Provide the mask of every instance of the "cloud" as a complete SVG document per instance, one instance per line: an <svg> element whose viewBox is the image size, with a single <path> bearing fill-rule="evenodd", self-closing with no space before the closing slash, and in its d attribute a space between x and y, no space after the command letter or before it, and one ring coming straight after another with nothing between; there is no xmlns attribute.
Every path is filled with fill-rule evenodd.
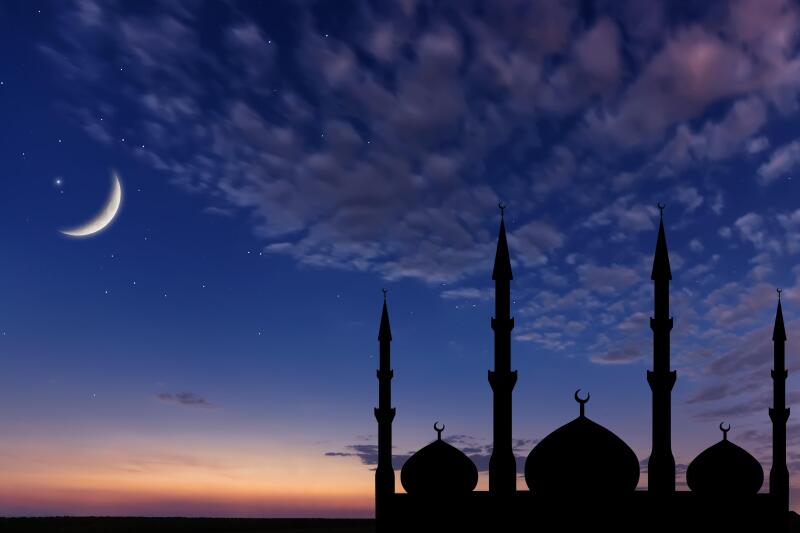
<svg viewBox="0 0 800 533"><path fill-rule="evenodd" d="M655 228L654 221L657 220L658 210L655 206L644 205L634 201L634 195L622 195L611 204L590 215L582 224L583 227L595 229L601 227L612 225L622 233L629 234L652 230Z"/></svg>
<svg viewBox="0 0 800 533"><path fill-rule="evenodd" d="M749 242L759 250L768 250L774 252L780 252L781 246L777 239L771 236L765 225L765 222L762 216L753 212L750 212L740 217L735 221L734 226L739 232L741 238L745 241Z"/></svg>
<svg viewBox="0 0 800 533"><path fill-rule="evenodd" d="M718 400L727 397L731 389L730 383L721 383L708 386L689 398L687 401L688 404L692 404Z"/></svg>
<svg viewBox="0 0 800 533"><path fill-rule="evenodd" d="M746 146L746 152L749 154L754 155L762 152L770 147L770 143L767 137L762 135L749 140Z"/></svg>
<svg viewBox="0 0 800 533"><path fill-rule="evenodd" d="M531 221L512 231L508 236L509 245L516 251L515 256L526 266L540 266L548 261L548 254L561 247L565 241L565 235L560 231L550 224L540 221Z"/></svg>
<svg viewBox="0 0 800 533"><path fill-rule="evenodd" d="M461 450L476 466L479 472L488 472L492 446L484 443L480 439L467 435L451 435L442 439ZM351 444L344 447L345 451L334 451L324 452L326 457L356 457L366 466L377 466L378 454L377 444ZM517 438L512 443L517 465L517 473L524 473L524 463L528 453L539 441L539 439ZM410 452L406 454L392 454L392 462L394 470L400 470L404 464L414 452Z"/></svg>
<svg viewBox="0 0 800 533"><path fill-rule="evenodd" d="M695 211L704 201L703 197L699 194L696 188L692 187L682 187L675 190L675 199L685 207L686 211L691 212Z"/></svg>
<svg viewBox="0 0 800 533"><path fill-rule="evenodd" d="M758 169L759 182L763 185L768 185L778 179L788 177L790 172L794 170L800 161L800 141L793 141L778 148L772 152L767 162L763 163Z"/></svg>
<svg viewBox="0 0 800 533"><path fill-rule="evenodd" d="M630 364L641 360L644 356L644 352L636 347L631 346L623 348L611 349L604 352L597 353L591 356L590 359L594 363L607 365L608 364Z"/></svg>
<svg viewBox="0 0 800 533"><path fill-rule="evenodd" d="M165 403L175 404L192 407L211 408L215 406L203 397L191 392L180 392L178 393L160 393L155 396L160 400Z"/></svg>
<svg viewBox="0 0 800 533"><path fill-rule="evenodd" d="M742 1L689 24L668 18L659 8L601 9L589 22L576 2L503 2L487 13L436 5L420 17L421 6L411 3L379 11L367 6L349 14L354 32L325 37L314 11L298 5L297 43L280 40L247 9L219 17L219 43L202 39L198 20L207 13L169 4L157 13L109 9L102 3L85 0L69 4L58 14L61 32L41 45L40 52L71 80L74 107L86 110L78 119L89 134L105 144L127 135L144 140L134 155L183 189L203 196L214 211L247 218L266 249L312 267L370 272L391 280L414 278L430 283L458 281L478 273L494 238L487 228L494 224L498 197L514 198L510 210L522 224L509 230L521 268L539 268L576 245L561 229L575 219L584 220L586 228L614 228L614 242L653 228L656 208L632 192L656 167L629 168L626 163L638 148L671 133L665 153L692 161L723 160L747 146L764 145L758 135L772 108L786 110L800 86L791 38L799 27L796 7L772 2L763 9ZM99 110L84 103L111 80L121 89L113 95L113 107L132 110L123 120L98 120ZM723 197L694 186L675 194L690 213L705 205L720 214ZM546 199L564 206L551 216L540 216L538 209ZM120 78L110 66L119 64L136 75ZM698 118L711 108L721 108L721 116ZM553 120L566 126L551 136ZM552 275L553 287L565 283ZM609 142L623 150L606 150Z"/></svg>
<svg viewBox="0 0 800 533"><path fill-rule="evenodd" d="M610 293L622 290L643 279L641 273L631 268L617 264L613 264L609 266L604 266L588 264L577 266L578 277L585 288L603 293Z"/></svg>
<svg viewBox="0 0 800 533"><path fill-rule="evenodd" d="M462 287L460 288L448 289L441 292L441 297L448 300L478 300L487 301L492 299L494 294L493 290L489 288L481 289L469 287Z"/></svg>

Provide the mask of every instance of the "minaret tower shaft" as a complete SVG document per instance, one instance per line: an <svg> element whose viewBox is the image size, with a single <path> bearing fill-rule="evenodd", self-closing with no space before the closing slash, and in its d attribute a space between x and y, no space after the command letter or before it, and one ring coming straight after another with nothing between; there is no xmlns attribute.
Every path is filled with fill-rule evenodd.
<svg viewBox="0 0 800 533"><path fill-rule="evenodd" d="M786 407L785 396L785 385L788 373L785 367L785 348L786 334L784 325L780 295L780 289L778 289L778 302L773 333L774 368L771 372L773 383L773 408L769 408L769 415L772 422L772 441L773 455L769 478L770 493L778 510L785 513L789 511L789 475L786 460L786 428L791 409Z"/></svg>
<svg viewBox="0 0 800 533"><path fill-rule="evenodd" d="M513 278L503 216L504 205L500 203L501 221L492 278L495 282L495 315L491 320L491 326L494 332L494 343L495 369L488 372L488 379L493 391L493 448L489 465L489 491L494 494L509 494L516 491L516 460L513 452L512 439L512 392L517 380L517 371L511 371L511 332L514 326L514 320L510 315L510 282Z"/></svg>
<svg viewBox="0 0 800 533"><path fill-rule="evenodd" d="M673 326L673 319L669 315L669 283L672 278L663 222L663 205L659 204L661 217L651 277L654 282L654 316L650 318L650 326L653 333L653 371L647 371L647 379L652 392L652 449L648 464L648 491L656 495L667 495L675 492L675 462L671 447L671 392L676 380L676 372L670 369L670 333Z"/></svg>
<svg viewBox="0 0 800 533"><path fill-rule="evenodd" d="M395 474L392 464L392 424L395 414L395 408L391 407L391 381L393 377L390 361L390 345L392 339L386 299L386 292L384 288L384 299L378 337L379 343L379 368L376 373L379 383L379 406L373 410L378 424L378 461L375 477L375 507L376 527L382 530L381 525L385 521L386 509L389 499L395 491Z"/></svg>

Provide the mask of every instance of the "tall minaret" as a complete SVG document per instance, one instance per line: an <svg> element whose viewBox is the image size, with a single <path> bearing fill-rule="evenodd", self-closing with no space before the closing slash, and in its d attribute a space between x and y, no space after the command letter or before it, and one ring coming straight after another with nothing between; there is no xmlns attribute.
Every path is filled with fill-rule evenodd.
<svg viewBox="0 0 800 533"><path fill-rule="evenodd" d="M769 408L769 414L773 427L773 455L769 479L770 493L776 506L784 513L789 511L789 475L786 460L786 426L790 411L785 402L785 384L788 373L785 367L785 348L786 334L784 326L780 296L782 290L778 289L778 303L772 339L774 346L774 368L771 372L773 383L773 408Z"/></svg>
<svg viewBox="0 0 800 533"><path fill-rule="evenodd" d="M512 442L512 392L517 379L517 371L511 371L511 332L514 326L514 320L510 315L510 282L513 278L505 229L503 213L505 205L500 203L501 221L492 278L495 282L495 316L491 320L491 326L494 332L495 371L488 371L488 379L493 391L493 448L489 466L489 491L495 494L508 494L516 491L516 460L513 453Z"/></svg>
<svg viewBox="0 0 800 533"><path fill-rule="evenodd" d="M379 383L379 406L373 410L378 424L378 461L375 477L375 505L376 527L378 531L384 530L382 525L385 520L387 500L395 491L395 475L392 464L392 422L395 415L395 408L391 407L391 380L394 374L390 366L390 344L392 339L389 321L386 297L387 290L383 289L384 299L378 337L380 350L377 376Z"/></svg>
<svg viewBox="0 0 800 533"><path fill-rule="evenodd" d="M670 371L670 332L673 326L673 320L669 315L669 282L672 278L663 222L663 205L659 204L661 217L651 277L654 282L654 316L650 320L650 326L653 333L653 371L647 371L647 380L652 391L652 449L648 464L648 491L657 495L666 495L675 492L675 462L671 448L671 392L676 380L676 371Z"/></svg>

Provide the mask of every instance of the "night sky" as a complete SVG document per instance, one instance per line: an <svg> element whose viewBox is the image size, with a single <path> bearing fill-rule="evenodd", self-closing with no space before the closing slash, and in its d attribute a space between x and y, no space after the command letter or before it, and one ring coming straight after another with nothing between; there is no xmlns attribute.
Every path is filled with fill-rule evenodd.
<svg viewBox="0 0 800 533"><path fill-rule="evenodd" d="M650 391L644 372L652 367L650 271L662 201L672 269L672 364L679 376L673 392L673 447L682 491L685 465L721 437L719 422L731 423L730 439L760 458L768 476L771 459L771 337L778 287L782 287L788 340L789 463L795 510L800 510L800 189L800 8L790 1L674 2L643 1L361 2L129 2L10 0L0 7L0 515L86 514L274 516L372 516L376 438L378 324L385 287L391 316L395 462L434 439L433 421L447 425L443 437L467 452L482 471L478 488L484 490L491 442L492 264L503 200L514 272L512 367L520 372L514 395L514 436L521 461L541 437L578 415L574 389L591 393L586 415L622 436L645 464L650 451ZM109 197L114 172L122 183L122 206L111 226L89 238L70 238L58 232L92 219Z"/></svg>

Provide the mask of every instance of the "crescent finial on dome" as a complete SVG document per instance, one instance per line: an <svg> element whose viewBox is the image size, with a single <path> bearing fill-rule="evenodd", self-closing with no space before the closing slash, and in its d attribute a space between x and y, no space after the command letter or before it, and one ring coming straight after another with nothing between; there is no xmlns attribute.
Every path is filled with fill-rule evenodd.
<svg viewBox="0 0 800 533"><path fill-rule="evenodd" d="M441 425L441 428L438 428L439 421L435 422L433 426L435 430L437 433L438 440L441 440L441 434L445 428L444 424Z"/></svg>
<svg viewBox="0 0 800 533"><path fill-rule="evenodd" d="M580 416L583 417L585 416L585 404L590 400L590 395L588 392L585 399L582 399L578 396L581 389L577 389L574 395L575 400L580 404Z"/></svg>
<svg viewBox="0 0 800 533"><path fill-rule="evenodd" d="M724 421L720 423L719 427L720 429L723 433L723 440L727 440L727 433L730 431L731 427L729 423L727 428L724 427L725 422Z"/></svg>

